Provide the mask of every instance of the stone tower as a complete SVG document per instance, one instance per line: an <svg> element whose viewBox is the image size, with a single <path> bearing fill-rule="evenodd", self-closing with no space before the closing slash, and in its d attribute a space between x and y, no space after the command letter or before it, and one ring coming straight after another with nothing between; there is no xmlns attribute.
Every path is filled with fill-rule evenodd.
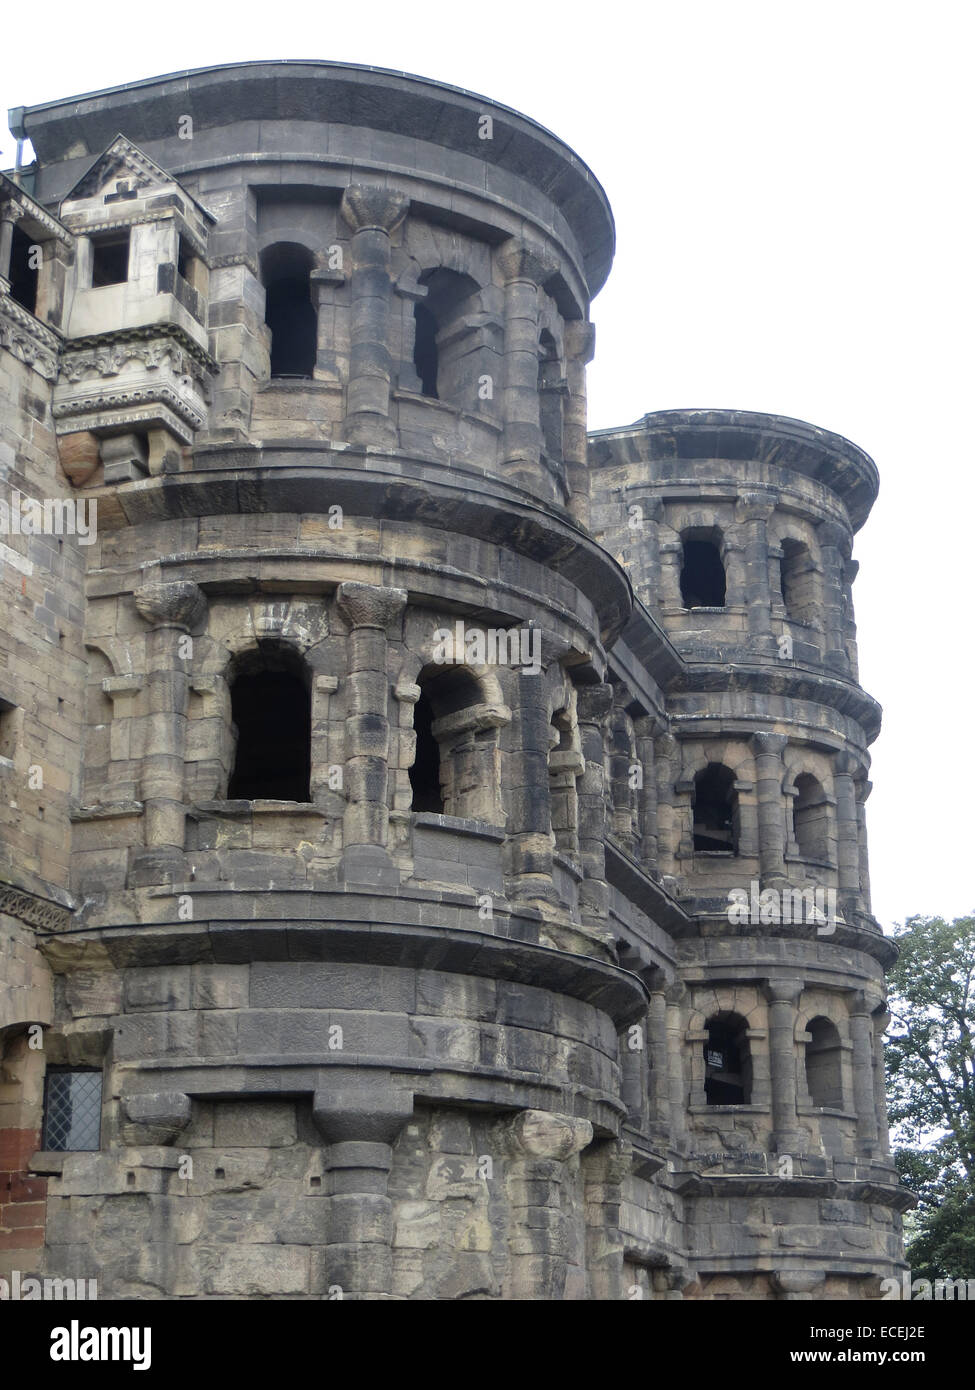
<svg viewBox="0 0 975 1390"><path fill-rule="evenodd" d="M33 141L37 165L0 185L0 452L6 509L0 661L0 1271L97 1281L100 1298L260 1297L606 1299L865 1297L902 1265L899 1191L887 1148L883 1073L884 971L894 952L870 914L863 807L879 709L857 684L850 550L878 486L873 462L846 440L792 420L737 412L668 412L586 438L585 369L594 349L589 309L613 258L613 219L597 179L557 138L517 113L446 85L370 68L296 61L204 69L12 112L13 133Z"/></svg>

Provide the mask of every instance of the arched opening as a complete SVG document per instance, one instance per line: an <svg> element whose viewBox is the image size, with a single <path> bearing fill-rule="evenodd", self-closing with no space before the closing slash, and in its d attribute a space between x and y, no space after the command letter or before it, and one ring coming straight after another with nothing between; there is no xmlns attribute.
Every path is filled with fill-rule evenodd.
<svg viewBox="0 0 975 1390"><path fill-rule="evenodd" d="M269 799L307 803L310 799L310 758L311 730L310 683L306 667L295 652L278 644L264 643L257 650L242 657L231 680L232 717L237 731L235 762L228 789L228 798L248 800Z"/></svg>
<svg viewBox="0 0 975 1390"><path fill-rule="evenodd" d="M804 859L819 862L826 862L828 855L828 806L823 788L817 778L807 772L797 775L795 782L796 794L793 804L793 831L798 853Z"/></svg>
<svg viewBox="0 0 975 1390"><path fill-rule="evenodd" d="M780 589L787 616L792 621L808 623L813 620L816 608L814 569L810 551L804 543L791 539L785 539L782 543L782 554L780 560Z"/></svg>
<svg viewBox="0 0 975 1390"><path fill-rule="evenodd" d="M413 363L423 396L471 406L475 404L475 398L461 399L469 384L470 362L465 363L472 345L465 330L465 315L472 315L477 306L470 301L479 294L479 287L472 277L441 267L423 272L418 281L427 291L426 297L414 305L415 325Z"/></svg>
<svg viewBox="0 0 975 1390"><path fill-rule="evenodd" d="M706 529L695 528L682 533L682 564L680 580L681 599L686 608L704 607L721 608L726 604L726 576L721 550L721 537L716 528Z"/></svg>
<svg viewBox="0 0 975 1390"><path fill-rule="evenodd" d="M482 753L492 753L496 744L496 728L469 713L483 708L483 696L479 682L465 666L437 666L427 667L418 678L420 696L414 707L414 728L416 735L416 754L409 772L413 795L410 809L460 817L491 819L482 808L492 799L493 788L483 785L491 773L489 758L486 762Z"/></svg>
<svg viewBox="0 0 975 1390"><path fill-rule="evenodd" d="M35 312L37 301L38 279L38 268L37 264L39 247L19 226L15 226L12 235L9 271L10 297L31 313Z"/></svg>
<svg viewBox="0 0 975 1390"><path fill-rule="evenodd" d="M415 329L413 361L415 370L420 380L420 388L423 395L438 400L439 355L437 345L437 323L433 314L424 303L417 302L414 307Z"/></svg>
<svg viewBox="0 0 975 1390"><path fill-rule="evenodd" d="M414 761L409 771L412 794L411 809L415 812L430 812L441 814L445 811L441 782L440 747L432 731L434 715L432 705L428 691L421 686L421 694L414 707L414 730L416 737L416 751Z"/></svg>
<svg viewBox="0 0 975 1390"><path fill-rule="evenodd" d="M707 1105L742 1105L751 1103L752 1067L746 1021L738 1014L722 1012L707 1021L707 1038L704 1044L705 1070L705 1095Z"/></svg>
<svg viewBox="0 0 975 1390"><path fill-rule="evenodd" d="M266 293L265 320L271 332L271 378L312 379L317 355L317 314L312 301L310 276L313 264L311 252L297 243L278 243L266 249L261 256L262 277Z"/></svg>
<svg viewBox="0 0 975 1390"><path fill-rule="evenodd" d="M693 847L695 852L717 852L738 853L738 800L735 788L735 774L723 764L709 763L707 767L697 773L694 780L693 805Z"/></svg>
<svg viewBox="0 0 975 1390"><path fill-rule="evenodd" d="M842 1050L839 1033L834 1024L825 1017L815 1017L806 1027L811 1040L806 1044L806 1081L812 1104L818 1107L843 1108L841 1056Z"/></svg>
<svg viewBox="0 0 975 1390"><path fill-rule="evenodd" d="M572 713L567 706L552 713L549 761L549 774L552 830L556 848L564 854L575 855L578 851L578 807L577 778L584 769L584 762L577 741Z"/></svg>

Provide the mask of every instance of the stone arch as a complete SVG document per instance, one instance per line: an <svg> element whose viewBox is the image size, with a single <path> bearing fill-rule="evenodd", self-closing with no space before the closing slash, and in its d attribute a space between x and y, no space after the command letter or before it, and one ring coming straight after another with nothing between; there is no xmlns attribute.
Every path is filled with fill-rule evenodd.
<svg viewBox="0 0 975 1390"><path fill-rule="evenodd" d="M579 851L578 779L586 769L578 723L577 692L571 681L567 679L549 692L550 743L548 759L549 785L553 844L558 851L574 858Z"/></svg>
<svg viewBox="0 0 975 1390"><path fill-rule="evenodd" d="M232 728L235 732L234 758L227 789L227 799L259 800L266 799L308 803L311 798L311 671L299 652L290 643L264 638L229 662L224 676L230 696Z"/></svg>
<svg viewBox="0 0 975 1390"><path fill-rule="evenodd" d="M270 357L270 377L312 379L317 356L317 312L312 292L311 275L315 265L314 253L301 241L281 241L280 236L260 252L261 278L265 288L265 322L271 334Z"/></svg>
<svg viewBox="0 0 975 1390"><path fill-rule="evenodd" d="M409 769L412 792L411 809L497 824L501 821L499 726L511 719L506 707L488 700L485 683L475 669L461 663L428 663L417 670L414 681L419 693L413 705L413 758Z"/></svg>

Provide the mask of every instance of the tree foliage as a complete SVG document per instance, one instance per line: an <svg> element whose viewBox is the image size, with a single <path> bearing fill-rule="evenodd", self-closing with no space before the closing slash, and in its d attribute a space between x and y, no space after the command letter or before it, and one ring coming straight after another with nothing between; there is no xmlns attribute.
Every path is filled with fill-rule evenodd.
<svg viewBox="0 0 975 1390"><path fill-rule="evenodd" d="M919 1206L912 1222L915 1234L906 1253L918 1277L975 1277L975 916L948 921L938 917L914 916L895 933L901 954L889 978L891 1021L886 1052L890 1117L894 1130L897 1166L904 1183L919 1196Z"/></svg>

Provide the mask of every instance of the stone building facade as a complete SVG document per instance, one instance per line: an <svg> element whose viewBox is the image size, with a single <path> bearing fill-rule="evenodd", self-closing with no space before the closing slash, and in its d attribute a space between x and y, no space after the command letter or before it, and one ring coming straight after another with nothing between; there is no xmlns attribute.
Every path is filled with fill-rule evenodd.
<svg viewBox="0 0 975 1390"><path fill-rule="evenodd" d="M0 460L4 487L0 690L0 1270L97 1281L100 1298L866 1298L902 1267L900 1191L888 1152L883 1073L884 973L894 954L870 912L864 808L879 707L857 684L852 543L878 488L874 463L847 440L793 420L741 412L680 410L587 436L585 377L595 342L588 309L609 271L615 233L606 197L591 172L556 137L515 112L445 85L369 68L301 62L248 64L175 75L11 113L37 164L0 182Z"/></svg>

